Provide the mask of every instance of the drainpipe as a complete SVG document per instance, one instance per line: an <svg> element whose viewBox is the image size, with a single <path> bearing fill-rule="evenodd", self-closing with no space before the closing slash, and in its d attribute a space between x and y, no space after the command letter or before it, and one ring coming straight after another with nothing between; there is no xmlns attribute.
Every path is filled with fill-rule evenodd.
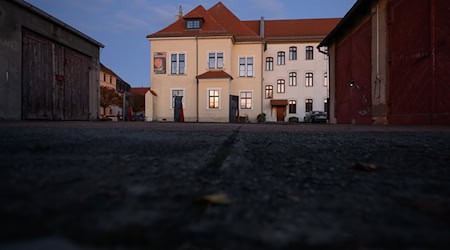
<svg viewBox="0 0 450 250"><path fill-rule="evenodd" d="M326 64L327 80L327 102L328 108L327 117L328 123L330 123L331 105L331 97L330 82L331 77L330 68L330 63L329 50L325 51L321 50L323 48L321 47L317 47L318 51L326 56L327 56Z"/></svg>
<svg viewBox="0 0 450 250"><path fill-rule="evenodd" d="M198 124L199 120L199 81L197 77L198 75L199 62L198 61L199 57L198 52L198 36L195 36L196 42L196 100L196 121Z"/></svg>
<svg viewBox="0 0 450 250"><path fill-rule="evenodd" d="M263 113L264 111L263 107L264 103L263 104L264 97L263 99L264 91L264 73L263 75L264 69L264 60L265 42L264 38L265 30L265 21L263 16L261 17L260 26L260 36L262 40L261 49L261 61L260 59L261 69L261 95L260 93L261 101L261 112L259 113Z"/></svg>

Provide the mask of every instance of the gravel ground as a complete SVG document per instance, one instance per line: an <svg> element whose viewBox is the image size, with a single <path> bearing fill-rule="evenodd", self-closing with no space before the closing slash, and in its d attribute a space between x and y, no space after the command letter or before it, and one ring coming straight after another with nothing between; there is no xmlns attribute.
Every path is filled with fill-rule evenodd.
<svg viewBox="0 0 450 250"><path fill-rule="evenodd" d="M450 242L450 127L422 127L280 124L195 124L88 122L0 122L0 249L166 249L189 250L228 249L344 249L367 250L390 249L448 249Z"/></svg>

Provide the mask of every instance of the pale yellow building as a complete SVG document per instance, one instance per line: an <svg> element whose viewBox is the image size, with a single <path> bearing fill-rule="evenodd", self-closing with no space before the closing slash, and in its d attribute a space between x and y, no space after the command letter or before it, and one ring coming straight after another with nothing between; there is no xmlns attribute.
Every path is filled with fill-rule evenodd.
<svg viewBox="0 0 450 250"><path fill-rule="evenodd" d="M259 34L252 30L229 11L221 2L207 10L201 5L196 8L164 29L148 36L151 43L151 56L152 60L151 79L152 90L158 95L154 97L152 120L161 121L174 121L174 96L183 96L183 111L186 122L235 122L238 118L256 123L256 116L262 112L262 57L264 50L263 40Z"/></svg>

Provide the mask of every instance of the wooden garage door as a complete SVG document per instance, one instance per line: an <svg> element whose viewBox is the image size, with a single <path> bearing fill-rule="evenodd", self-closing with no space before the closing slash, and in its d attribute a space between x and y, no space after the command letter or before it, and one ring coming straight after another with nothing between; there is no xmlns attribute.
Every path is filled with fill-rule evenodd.
<svg viewBox="0 0 450 250"><path fill-rule="evenodd" d="M430 13L431 1L425 0L392 0L389 5L389 40L390 78L389 101L390 107L389 122L395 124L429 124L431 120L433 93L432 57L431 46Z"/></svg>
<svg viewBox="0 0 450 250"><path fill-rule="evenodd" d="M23 119L38 120L89 120L89 112L90 58L69 48L53 42L32 32L24 30L23 36L22 71L22 115Z"/></svg>
<svg viewBox="0 0 450 250"><path fill-rule="evenodd" d="M24 34L23 43L23 61L22 65L23 69L22 84L23 89L22 94L22 111L23 119L53 119L53 106L54 104L52 92L53 84L52 43L46 39L45 39L28 32Z"/></svg>
<svg viewBox="0 0 450 250"><path fill-rule="evenodd" d="M371 21L369 19L353 33L338 44L336 52L336 99L335 106L337 123L344 124L372 124L371 103Z"/></svg>
<svg viewBox="0 0 450 250"><path fill-rule="evenodd" d="M436 37L435 41L436 61L436 86L435 95L436 93L435 112L433 119L433 124L446 125L450 125L450 19L449 15L450 11L450 0L437 0L435 8L436 10Z"/></svg>

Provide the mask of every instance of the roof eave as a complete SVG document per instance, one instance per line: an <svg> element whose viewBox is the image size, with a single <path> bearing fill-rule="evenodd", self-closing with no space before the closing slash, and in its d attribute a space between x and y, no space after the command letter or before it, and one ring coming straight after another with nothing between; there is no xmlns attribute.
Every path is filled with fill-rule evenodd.
<svg viewBox="0 0 450 250"><path fill-rule="evenodd" d="M342 31L352 25L354 20L364 13L365 13L364 8L368 8L370 6L374 3L380 1L378 0L358 0L346 14L336 26L320 43L317 47L322 47L329 46L335 39L341 35Z"/></svg>
<svg viewBox="0 0 450 250"><path fill-rule="evenodd" d="M101 43L97 41L78 30L58 19L38 8L28 3L23 0L13 0L12 2L17 4L26 9L42 17L43 18L60 26L79 36L85 40L101 48L103 48L106 46Z"/></svg>

